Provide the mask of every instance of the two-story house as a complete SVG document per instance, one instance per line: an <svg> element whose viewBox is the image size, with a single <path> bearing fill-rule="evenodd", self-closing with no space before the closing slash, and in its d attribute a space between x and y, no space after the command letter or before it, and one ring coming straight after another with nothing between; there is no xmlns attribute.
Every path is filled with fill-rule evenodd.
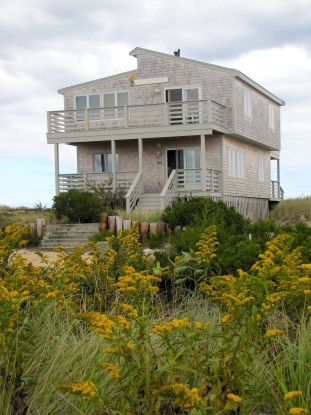
<svg viewBox="0 0 311 415"><path fill-rule="evenodd" d="M229 206L233 206L241 213L255 219L268 217L269 203L280 201L282 197L279 168L280 134L280 108L284 102L239 71L181 57L178 52L170 55L136 47L130 54L137 59L137 69L127 72L60 89L58 92L64 96L64 109L48 112L48 144L54 144L55 162L56 194L71 188L84 189L88 183L103 184L115 190L119 185L125 189L127 210L138 208L146 209L148 205L154 208L164 207L170 204L177 198L186 195L211 197L216 200L222 200ZM77 152L77 173L63 175L59 171L59 144L75 145ZM276 172L272 180L271 171ZM271 160L276 166L271 168Z"/></svg>

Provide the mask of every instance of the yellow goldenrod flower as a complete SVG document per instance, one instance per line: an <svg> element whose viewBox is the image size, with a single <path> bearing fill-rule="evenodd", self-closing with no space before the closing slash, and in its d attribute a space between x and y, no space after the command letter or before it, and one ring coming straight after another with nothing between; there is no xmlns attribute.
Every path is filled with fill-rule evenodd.
<svg viewBox="0 0 311 415"><path fill-rule="evenodd" d="M272 330L267 330L266 332L266 336L270 338L271 337L273 337L281 335L285 333L284 330L278 329L270 329Z"/></svg>
<svg viewBox="0 0 311 415"><path fill-rule="evenodd" d="M203 402L199 395L197 388L190 388L183 384L172 384L164 386L158 391L158 395L168 399L168 400L173 401L174 404L179 406L183 410L190 410L194 408L198 403Z"/></svg>
<svg viewBox="0 0 311 415"><path fill-rule="evenodd" d="M163 335L172 333L173 330L183 328L190 328L191 326L192 325L188 322L188 318L183 318L185 319L174 319L162 325L163 326L158 325L152 328L151 332L156 334L160 336Z"/></svg>
<svg viewBox="0 0 311 415"><path fill-rule="evenodd" d="M93 382L89 381L81 381L83 382L78 382L74 384L68 386L62 385L60 387L61 389L66 390L74 394L80 395L84 400L89 400L93 398L97 395L97 388L95 384Z"/></svg>
<svg viewBox="0 0 311 415"><path fill-rule="evenodd" d="M239 404L242 402L242 398L235 394L231 393L229 393L228 395L227 393L227 398L232 401Z"/></svg>
<svg viewBox="0 0 311 415"><path fill-rule="evenodd" d="M304 408L298 407L294 407L290 409L289 412L290 415L303 415L308 413L308 410Z"/></svg>
<svg viewBox="0 0 311 415"><path fill-rule="evenodd" d="M289 400L294 398L298 396L302 396L302 391L291 391L287 393L286 393L284 397L284 400Z"/></svg>
<svg viewBox="0 0 311 415"><path fill-rule="evenodd" d="M129 342L127 342L126 345L127 349L132 350L134 349L134 347L133 343Z"/></svg>
<svg viewBox="0 0 311 415"><path fill-rule="evenodd" d="M101 367L109 372L109 374L110 378L115 379L119 379L121 376L120 370L113 364L111 363L99 363L98 366Z"/></svg>

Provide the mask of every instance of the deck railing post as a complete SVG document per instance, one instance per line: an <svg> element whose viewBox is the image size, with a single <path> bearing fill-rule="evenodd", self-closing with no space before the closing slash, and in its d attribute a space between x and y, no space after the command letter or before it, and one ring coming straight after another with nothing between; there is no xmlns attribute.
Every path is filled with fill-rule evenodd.
<svg viewBox="0 0 311 415"><path fill-rule="evenodd" d="M47 129L48 133L51 133L51 113L49 110L47 113Z"/></svg>
<svg viewBox="0 0 311 415"><path fill-rule="evenodd" d="M162 105L164 105L164 124L165 126L169 125L169 105L170 104L166 103Z"/></svg>
<svg viewBox="0 0 311 415"><path fill-rule="evenodd" d="M127 128L128 126L128 106L124 106L124 128Z"/></svg>
<svg viewBox="0 0 311 415"><path fill-rule="evenodd" d="M88 131L89 129L89 110L87 109L85 109L85 130Z"/></svg>

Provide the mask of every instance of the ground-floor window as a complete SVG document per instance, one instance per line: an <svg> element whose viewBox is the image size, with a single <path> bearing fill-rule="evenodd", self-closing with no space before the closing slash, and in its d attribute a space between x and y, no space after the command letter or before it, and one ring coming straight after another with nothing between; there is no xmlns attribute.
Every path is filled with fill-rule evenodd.
<svg viewBox="0 0 311 415"><path fill-rule="evenodd" d="M103 173L112 172L112 154L110 153L106 153L102 154L94 154L93 156L93 160L94 172L97 173ZM116 171L120 171L119 155L117 152L116 157Z"/></svg>

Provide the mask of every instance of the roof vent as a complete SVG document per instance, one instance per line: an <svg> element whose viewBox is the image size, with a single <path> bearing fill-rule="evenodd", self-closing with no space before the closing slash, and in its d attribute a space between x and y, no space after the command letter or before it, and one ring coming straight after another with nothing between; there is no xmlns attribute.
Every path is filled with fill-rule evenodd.
<svg viewBox="0 0 311 415"><path fill-rule="evenodd" d="M178 51L174 51L174 55L177 57L180 57L180 49L176 50Z"/></svg>

